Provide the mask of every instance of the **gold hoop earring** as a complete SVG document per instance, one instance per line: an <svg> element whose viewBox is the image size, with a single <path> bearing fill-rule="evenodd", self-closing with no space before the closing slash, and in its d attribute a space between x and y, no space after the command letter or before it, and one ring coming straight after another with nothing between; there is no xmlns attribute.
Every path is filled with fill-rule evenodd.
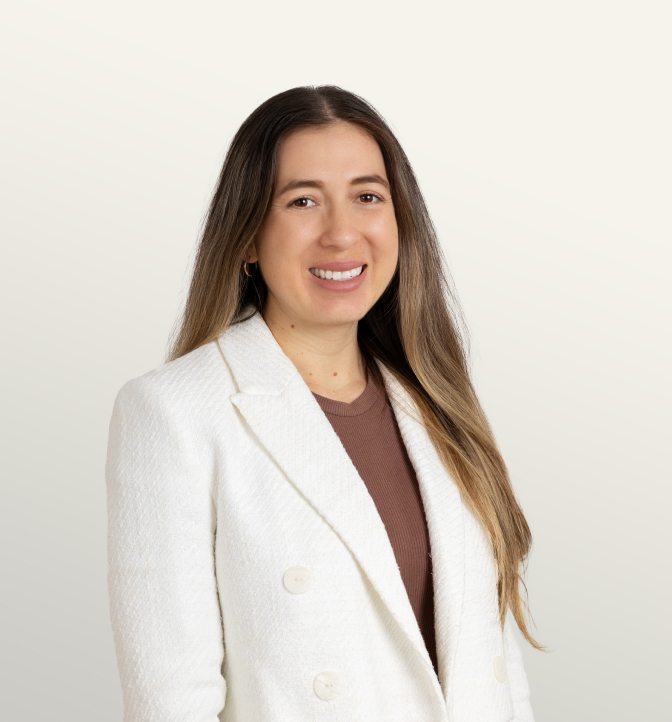
<svg viewBox="0 0 672 722"><path fill-rule="evenodd" d="M249 277L253 277L256 274L258 266L258 262L254 262L255 268L254 272L252 273L249 272L247 267L252 264L248 264L247 261L243 261L243 268L245 275Z"/></svg>

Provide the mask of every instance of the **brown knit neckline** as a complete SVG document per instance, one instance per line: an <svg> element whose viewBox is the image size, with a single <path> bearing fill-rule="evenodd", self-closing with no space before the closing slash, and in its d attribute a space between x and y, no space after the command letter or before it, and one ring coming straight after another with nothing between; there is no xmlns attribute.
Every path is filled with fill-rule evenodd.
<svg viewBox="0 0 672 722"><path fill-rule="evenodd" d="M379 385L373 373L368 372L367 384L362 394L350 403L338 401L321 396L313 392L315 398L325 414L334 416L349 417L361 415L367 411L378 401L384 396L384 390Z"/></svg>

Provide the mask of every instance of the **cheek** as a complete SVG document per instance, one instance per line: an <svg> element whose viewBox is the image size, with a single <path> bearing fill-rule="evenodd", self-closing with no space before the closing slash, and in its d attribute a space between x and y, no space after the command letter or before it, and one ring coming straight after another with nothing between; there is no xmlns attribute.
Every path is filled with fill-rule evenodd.
<svg viewBox="0 0 672 722"><path fill-rule="evenodd" d="M375 239L375 253L374 258L381 269L384 269L385 275L391 277L395 270L398 258L398 231L395 217L391 218L382 219L380 225L376 228Z"/></svg>
<svg viewBox="0 0 672 722"><path fill-rule="evenodd" d="M296 265L301 258L306 248L310 243L311 229L294 217L281 217L276 219L269 219L258 242L257 247L262 265L272 265L274 269L283 268L287 270Z"/></svg>
<svg viewBox="0 0 672 722"><path fill-rule="evenodd" d="M269 222L259 240L257 246L261 273L269 289L274 296L285 299L295 297L302 282L302 261L304 244L293 223L280 220Z"/></svg>

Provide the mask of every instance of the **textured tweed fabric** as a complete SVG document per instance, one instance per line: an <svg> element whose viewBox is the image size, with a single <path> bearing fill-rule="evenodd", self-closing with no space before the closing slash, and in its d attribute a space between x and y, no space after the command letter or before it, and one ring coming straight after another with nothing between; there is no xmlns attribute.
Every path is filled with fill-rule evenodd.
<svg viewBox="0 0 672 722"><path fill-rule="evenodd" d="M384 527L371 496L313 395L258 315L227 330L218 340L126 384L118 394L111 423L107 465L109 521L109 584L112 622L124 699L124 722L493 722L532 722L528 688L519 650L508 625L503 633L498 621L494 566L487 542L439 460L405 393L383 368L386 389L420 486L432 550L438 678L432 666ZM313 581L307 591L292 593L284 580L288 569L302 567Z"/></svg>

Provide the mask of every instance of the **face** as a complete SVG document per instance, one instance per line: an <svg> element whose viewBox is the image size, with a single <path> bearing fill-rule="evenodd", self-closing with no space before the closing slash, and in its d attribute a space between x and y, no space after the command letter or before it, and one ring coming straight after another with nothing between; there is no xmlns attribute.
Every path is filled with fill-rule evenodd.
<svg viewBox="0 0 672 722"><path fill-rule="evenodd" d="M383 158L378 144L366 132L351 124L341 122L330 126L297 131L284 140L279 150L274 195L257 240L247 256L248 262L258 261L260 271L267 285L269 294L264 313L312 326L348 324L361 319L377 301L393 277L398 260L398 231Z"/></svg>

